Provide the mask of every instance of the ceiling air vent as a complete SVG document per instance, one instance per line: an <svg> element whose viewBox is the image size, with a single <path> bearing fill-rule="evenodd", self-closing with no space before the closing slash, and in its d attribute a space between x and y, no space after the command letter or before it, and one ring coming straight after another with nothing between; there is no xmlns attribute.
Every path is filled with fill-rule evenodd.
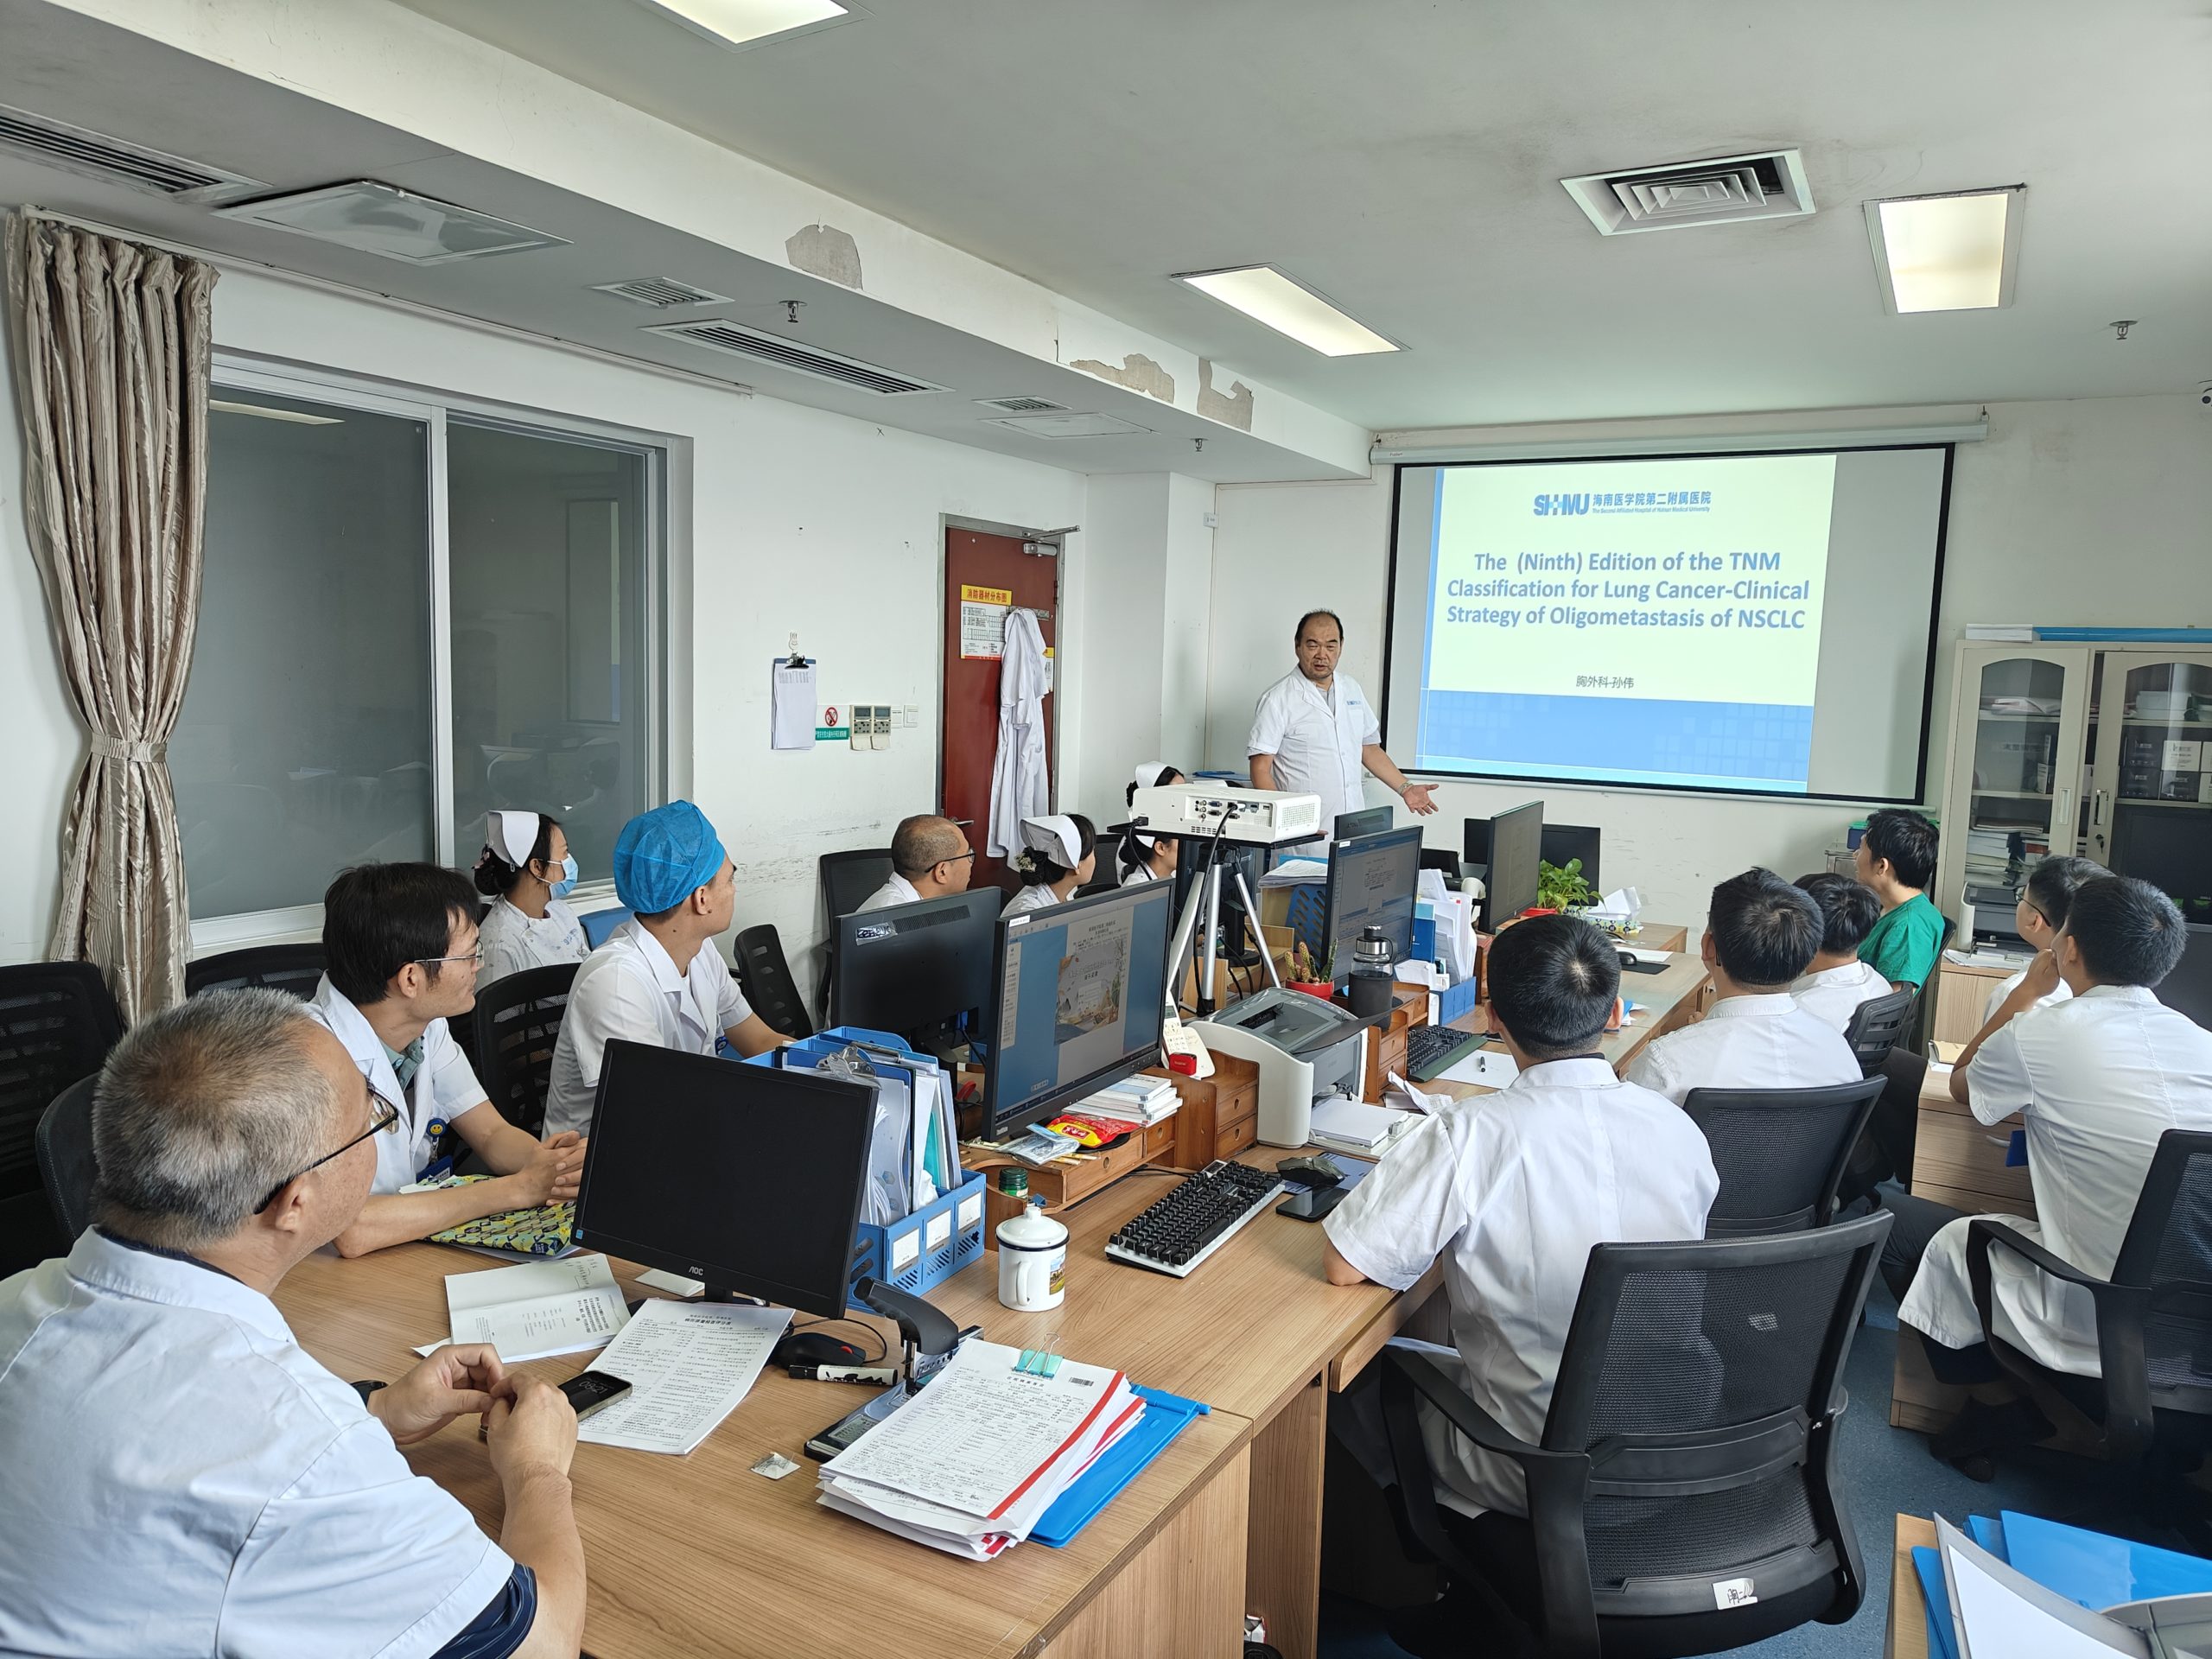
<svg viewBox="0 0 2212 1659"><path fill-rule="evenodd" d="M975 400L979 404L1014 415L1057 413L1069 412L1069 407L1044 398L1024 395Z"/></svg>
<svg viewBox="0 0 2212 1659"><path fill-rule="evenodd" d="M1071 439L1147 433L1153 430L1116 416L1102 413L1063 413L1009 417L987 417L982 423L996 425L1045 439Z"/></svg>
<svg viewBox="0 0 2212 1659"><path fill-rule="evenodd" d="M0 105L0 147L80 175L179 200L195 200L215 199L267 188L261 181L99 134L21 109Z"/></svg>
<svg viewBox="0 0 2212 1659"><path fill-rule="evenodd" d="M652 277L592 286L598 290L656 309L702 304L729 302L732 296L714 293L673 279Z"/></svg>
<svg viewBox="0 0 2212 1659"><path fill-rule="evenodd" d="M1810 214L1815 209L1800 151L1787 149L1581 176L1561 182L1601 234L1610 235Z"/></svg>
<svg viewBox="0 0 2212 1659"><path fill-rule="evenodd" d="M647 326L642 332L669 336L704 348L761 362L813 378L855 387L884 397L941 391L947 388L896 373L872 364L715 318L688 322Z"/></svg>

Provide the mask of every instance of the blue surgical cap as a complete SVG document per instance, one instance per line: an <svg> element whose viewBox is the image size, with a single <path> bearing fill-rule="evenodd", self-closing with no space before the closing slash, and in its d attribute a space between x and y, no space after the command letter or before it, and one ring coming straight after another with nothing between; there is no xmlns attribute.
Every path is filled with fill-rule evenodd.
<svg viewBox="0 0 2212 1659"><path fill-rule="evenodd" d="M649 915L664 912L683 902L694 890L709 884L719 875L726 857L725 849L709 821L695 804L679 799L632 818L620 832L613 852L613 874L617 896L636 913Z"/></svg>

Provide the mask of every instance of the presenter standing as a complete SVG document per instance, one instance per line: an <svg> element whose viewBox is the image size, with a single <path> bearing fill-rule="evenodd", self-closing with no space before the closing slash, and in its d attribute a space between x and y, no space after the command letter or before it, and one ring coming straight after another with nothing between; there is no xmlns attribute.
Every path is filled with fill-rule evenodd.
<svg viewBox="0 0 2212 1659"><path fill-rule="evenodd" d="M1298 668L1263 692L1258 701L1248 746L1254 788L1319 795L1325 830L1338 816L1365 806L1363 770L1371 772L1398 795L1416 816L1435 812L1429 785L1409 783L1381 746L1378 718L1364 691L1350 677L1336 671L1343 645L1342 622L1332 612L1317 609L1301 618L1294 634Z"/></svg>

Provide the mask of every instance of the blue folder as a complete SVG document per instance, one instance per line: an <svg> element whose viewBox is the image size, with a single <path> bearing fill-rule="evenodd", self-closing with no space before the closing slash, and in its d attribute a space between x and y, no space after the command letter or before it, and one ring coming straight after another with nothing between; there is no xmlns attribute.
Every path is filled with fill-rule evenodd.
<svg viewBox="0 0 2212 1659"><path fill-rule="evenodd" d="M1134 1390L1147 1404L1139 1422L1065 1490L1045 1512L1029 1535L1032 1540L1056 1548L1066 1547L1100 1511L1145 1469L1196 1416L1211 1412L1205 1404L1155 1389L1136 1386Z"/></svg>
<svg viewBox="0 0 2212 1659"><path fill-rule="evenodd" d="M2001 1560L2010 1561L2003 1522L1999 1517L1969 1515L1965 1524L1965 1529L1975 1543Z"/></svg>
<svg viewBox="0 0 2212 1659"><path fill-rule="evenodd" d="M1940 1550L1936 1547L1916 1546L1911 1549L1912 1563L1923 1587L1929 1634L1929 1652L1942 1659L1960 1659Z"/></svg>
<svg viewBox="0 0 2212 1659"><path fill-rule="evenodd" d="M2212 1560L2005 1510L2002 1518L2010 1564L2038 1583L2094 1611L2130 1601L2172 1595L2212 1593Z"/></svg>

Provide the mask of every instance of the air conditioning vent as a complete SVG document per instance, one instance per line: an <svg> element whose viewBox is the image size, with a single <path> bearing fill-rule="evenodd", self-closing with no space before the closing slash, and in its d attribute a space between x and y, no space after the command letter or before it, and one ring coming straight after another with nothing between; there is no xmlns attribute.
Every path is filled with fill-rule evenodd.
<svg viewBox="0 0 2212 1659"><path fill-rule="evenodd" d="M944 391L947 388L896 373L883 367L721 320L710 319L688 322L647 326L643 332L664 335L707 349L762 362L813 378L855 387L884 397Z"/></svg>
<svg viewBox="0 0 2212 1659"><path fill-rule="evenodd" d="M105 136L20 109L0 105L0 147L80 175L179 200L208 200L247 194L267 188L260 181Z"/></svg>
<svg viewBox="0 0 2212 1659"><path fill-rule="evenodd" d="M692 305L730 302L731 296L711 292L673 279L653 277L617 283L593 285L595 289L656 309Z"/></svg>
<svg viewBox="0 0 2212 1659"><path fill-rule="evenodd" d="M1810 214L1815 209L1800 151L1786 149L1581 176L1561 181L1601 234L1609 235Z"/></svg>
<svg viewBox="0 0 2212 1659"><path fill-rule="evenodd" d="M1044 439L1072 439L1147 433L1154 430L1116 416L1102 413L1069 413L986 418L982 423L996 425Z"/></svg>
<svg viewBox="0 0 2212 1659"><path fill-rule="evenodd" d="M1044 398L1028 396L1014 396L1003 397L976 399L979 404L1014 415L1069 412L1070 407Z"/></svg>

